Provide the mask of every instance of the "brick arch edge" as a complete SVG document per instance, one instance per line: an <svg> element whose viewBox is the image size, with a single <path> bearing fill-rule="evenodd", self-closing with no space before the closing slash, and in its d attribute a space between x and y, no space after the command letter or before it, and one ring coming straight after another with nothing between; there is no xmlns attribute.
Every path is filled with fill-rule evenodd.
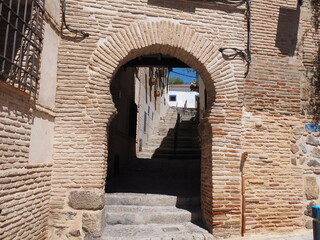
<svg viewBox="0 0 320 240"><path fill-rule="evenodd" d="M202 78L207 89L209 108L207 115L202 122L202 155L201 178L201 198L202 210L205 222L210 232L225 231L226 227L232 229L229 234L239 233L240 209L240 193L236 198L234 192L238 191L239 185L235 184L239 181L239 176L234 174L234 169L230 169L230 179L214 179L214 172L220 172L222 168L215 166L215 160L221 160L232 163L239 157L240 147L235 145L237 152L232 156L223 157L214 155L213 152L228 153L234 150L233 146L215 146L215 141L228 141L228 137L233 138L228 132L238 131L238 122L232 120L232 127L226 119L228 112L235 112L239 115L237 83L234 76L232 64L224 60L218 50L220 46L189 27L172 21L156 21L152 22L137 22L117 31L106 38L99 41L98 46L91 56L88 67L89 78L86 87L87 95L90 100L87 109L93 119L103 122L107 125L116 112L109 89L113 77L122 65L138 56L157 53L165 54L179 59L195 69ZM222 187L227 189L223 195L223 199L219 200ZM228 205L239 206L227 211ZM223 206L220 210L215 206ZM215 194L215 187L219 193ZM230 189L231 184L235 189ZM103 146L107 149L107 143Z"/></svg>

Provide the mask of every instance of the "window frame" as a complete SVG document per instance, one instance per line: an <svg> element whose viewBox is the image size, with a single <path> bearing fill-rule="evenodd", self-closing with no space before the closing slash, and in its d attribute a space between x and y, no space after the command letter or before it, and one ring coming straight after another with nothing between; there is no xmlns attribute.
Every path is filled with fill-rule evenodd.
<svg viewBox="0 0 320 240"><path fill-rule="evenodd" d="M40 78L40 59L43 41L43 33L45 0L4 0L0 2L0 24L2 24L5 31L1 31L0 38L1 43L0 56L0 82L4 83L30 95L36 96L38 85Z"/></svg>
<svg viewBox="0 0 320 240"><path fill-rule="evenodd" d="M177 100L177 95L169 95L169 102L176 102ZM174 97L175 100L171 100L171 97Z"/></svg>

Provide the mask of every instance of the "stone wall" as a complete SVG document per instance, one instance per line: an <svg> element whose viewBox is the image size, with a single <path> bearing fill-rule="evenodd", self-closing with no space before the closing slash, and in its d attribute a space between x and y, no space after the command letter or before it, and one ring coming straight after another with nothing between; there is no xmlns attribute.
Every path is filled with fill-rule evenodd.
<svg viewBox="0 0 320 240"><path fill-rule="evenodd" d="M291 161L292 165L299 167L303 172L303 178L301 179L304 184L303 195L303 202L305 209L306 220L306 224L305 224L307 228L312 228L311 210L311 206L320 204L319 200L320 166L320 135L319 131L307 131L305 127L302 127L294 129L294 134L295 138L291 146L291 150L293 155Z"/></svg>

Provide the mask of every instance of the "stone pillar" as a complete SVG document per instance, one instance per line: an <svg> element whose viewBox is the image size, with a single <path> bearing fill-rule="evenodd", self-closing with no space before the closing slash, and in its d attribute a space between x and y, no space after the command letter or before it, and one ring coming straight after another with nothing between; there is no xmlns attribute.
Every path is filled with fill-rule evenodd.
<svg viewBox="0 0 320 240"><path fill-rule="evenodd" d="M82 210L82 229L85 234L85 238L89 239L92 237L96 238L101 236L104 225L104 211L105 199L103 191L93 190L79 190L75 191L71 191L69 195L68 201L68 205L73 209L78 210ZM80 230L71 230L69 233L71 236L80 235Z"/></svg>

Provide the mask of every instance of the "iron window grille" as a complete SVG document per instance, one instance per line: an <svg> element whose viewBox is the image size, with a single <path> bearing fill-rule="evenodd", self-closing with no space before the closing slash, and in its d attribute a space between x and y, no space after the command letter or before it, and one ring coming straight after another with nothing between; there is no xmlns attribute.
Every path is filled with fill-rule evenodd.
<svg viewBox="0 0 320 240"><path fill-rule="evenodd" d="M40 58L40 54L42 49L43 31L43 17L45 0L0 0L0 81L17 88L24 92L35 96L37 90L39 78Z"/></svg>

